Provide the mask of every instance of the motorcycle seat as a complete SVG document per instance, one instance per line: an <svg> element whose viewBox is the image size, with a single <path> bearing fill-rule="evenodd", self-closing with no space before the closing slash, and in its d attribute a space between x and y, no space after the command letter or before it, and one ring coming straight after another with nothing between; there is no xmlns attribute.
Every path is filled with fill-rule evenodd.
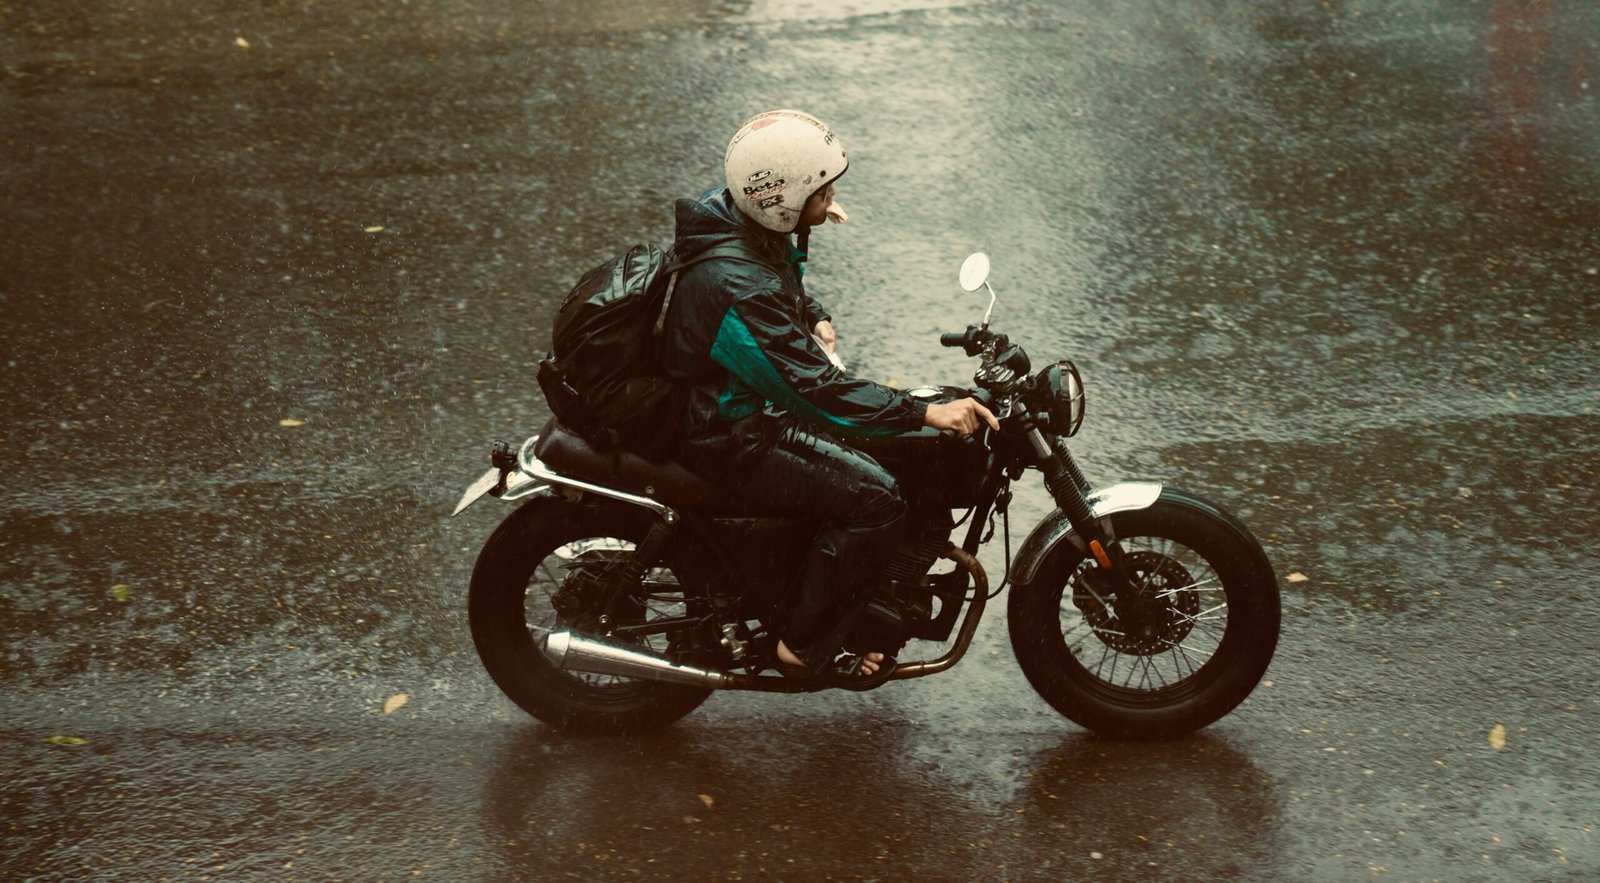
<svg viewBox="0 0 1600 883"><path fill-rule="evenodd" d="M554 419L545 426L534 446L534 455L549 468L564 475L656 500L675 509L689 510L720 517L751 517L763 514L757 507L698 477L674 462L655 463L630 453L599 451L580 436Z"/></svg>

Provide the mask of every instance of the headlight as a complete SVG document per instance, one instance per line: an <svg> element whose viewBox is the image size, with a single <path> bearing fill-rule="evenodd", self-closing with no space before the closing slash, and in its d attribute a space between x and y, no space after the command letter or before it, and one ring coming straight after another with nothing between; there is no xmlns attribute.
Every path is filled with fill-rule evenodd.
<svg viewBox="0 0 1600 883"><path fill-rule="evenodd" d="M1046 369L1045 378L1052 429L1061 437L1071 437L1079 430L1085 413L1085 396L1081 377L1075 365L1070 360L1062 360Z"/></svg>

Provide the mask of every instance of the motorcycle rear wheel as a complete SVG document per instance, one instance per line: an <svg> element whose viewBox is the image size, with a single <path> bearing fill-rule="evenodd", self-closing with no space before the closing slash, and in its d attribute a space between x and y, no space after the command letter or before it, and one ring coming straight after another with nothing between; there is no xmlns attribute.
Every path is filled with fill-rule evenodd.
<svg viewBox="0 0 1600 883"><path fill-rule="evenodd" d="M644 510L592 501L575 502L542 496L525 503L498 527L480 552L471 579L468 608L471 631L480 660L498 687L521 708L550 726L566 731L631 733L663 728L690 712L711 695L708 689L636 679L565 671L554 667L539 646L544 633L568 626L590 631L599 611L583 608L599 591L585 595L578 580L625 555L643 538L652 517ZM640 622L700 610L701 598L691 579L678 580L681 567L670 549L663 566L652 568L610 614ZM670 648L667 636L654 636L646 646L661 652Z"/></svg>
<svg viewBox="0 0 1600 883"><path fill-rule="evenodd" d="M1275 573L1260 546L1243 525L1219 507L1192 494L1167 488L1151 508L1111 515L1116 538L1114 554L1129 577L1142 606L1127 606L1097 580L1095 560L1063 541L1042 562L1031 583L1014 587L1008 603L1009 632L1017 660L1033 688L1065 717L1102 735L1131 740L1170 738L1205 727L1229 713L1255 689L1273 656L1280 628L1280 601Z"/></svg>

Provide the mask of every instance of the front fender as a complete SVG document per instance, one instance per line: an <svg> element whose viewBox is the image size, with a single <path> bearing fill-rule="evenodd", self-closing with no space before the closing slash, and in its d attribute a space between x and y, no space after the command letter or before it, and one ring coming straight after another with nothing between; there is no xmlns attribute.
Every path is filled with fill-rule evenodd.
<svg viewBox="0 0 1600 883"><path fill-rule="evenodd" d="M1069 542L1087 555L1087 544L1075 531L1063 512L1058 508L1044 518L1030 533L1018 549L1011 562L1011 581L1015 586L1031 583L1040 565L1061 542ZM1115 513L1150 508L1160 496L1164 486L1158 482L1124 482L1093 490L1086 500L1095 519Z"/></svg>

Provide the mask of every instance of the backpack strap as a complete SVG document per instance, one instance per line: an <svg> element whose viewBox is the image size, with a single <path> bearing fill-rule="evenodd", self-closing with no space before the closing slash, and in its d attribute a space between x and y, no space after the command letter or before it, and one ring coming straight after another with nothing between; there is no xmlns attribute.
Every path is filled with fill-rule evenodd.
<svg viewBox="0 0 1600 883"><path fill-rule="evenodd" d="M665 271L669 273L668 285L663 300L662 306L652 330L652 338L659 338L664 328L665 319L673 297L680 272L697 264L712 260L721 259L761 266L770 266L767 262L761 260L752 250L735 240L730 240L707 249L686 260L670 262Z"/></svg>
<svg viewBox="0 0 1600 883"><path fill-rule="evenodd" d="M676 272L705 261L715 259L731 259L741 262L767 266L767 262L760 259L756 252L736 239L731 239L706 249L690 258L680 261L675 260L668 263L667 272Z"/></svg>

